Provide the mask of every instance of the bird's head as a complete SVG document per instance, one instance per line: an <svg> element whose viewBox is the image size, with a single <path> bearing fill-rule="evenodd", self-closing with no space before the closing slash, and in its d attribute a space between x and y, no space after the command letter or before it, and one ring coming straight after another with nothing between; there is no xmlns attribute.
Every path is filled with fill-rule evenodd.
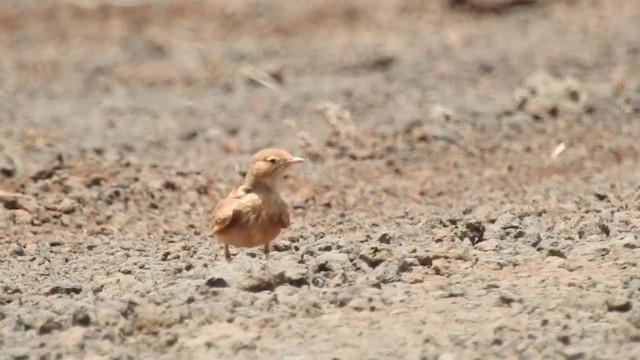
<svg viewBox="0 0 640 360"><path fill-rule="evenodd" d="M271 183L287 170L290 166L301 163L305 160L299 157L295 157L285 150L281 149L275 149L271 148L261 150L253 155L246 177L247 181L266 183Z"/></svg>

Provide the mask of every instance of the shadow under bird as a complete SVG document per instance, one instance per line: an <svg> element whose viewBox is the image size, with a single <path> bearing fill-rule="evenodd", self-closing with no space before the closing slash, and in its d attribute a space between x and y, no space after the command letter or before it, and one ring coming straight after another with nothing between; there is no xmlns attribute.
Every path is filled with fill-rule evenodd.
<svg viewBox="0 0 640 360"><path fill-rule="evenodd" d="M212 233L218 240L224 244L224 257L230 261L229 245L247 248L263 245L265 256L267 259L270 251L270 244L280 233L282 229L290 227L290 219L288 207L277 191L276 185L282 174L293 165L304 162L302 158L292 156L287 150L271 148L261 150L253 155L243 184L219 202L211 212L211 219Z"/></svg>

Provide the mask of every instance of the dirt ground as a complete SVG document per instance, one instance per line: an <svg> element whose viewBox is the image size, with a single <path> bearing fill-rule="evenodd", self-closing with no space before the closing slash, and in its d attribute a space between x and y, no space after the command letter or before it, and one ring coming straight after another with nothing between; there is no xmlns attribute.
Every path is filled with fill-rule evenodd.
<svg viewBox="0 0 640 360"><path fill-rule="evenodd" d="M2 3L0 14L0 359L507 359L640 359L640 7L637 0L542 0L511 6L499 0L491 10L479 5L484 1L371 0L251 1L43 1ZM251 153L273 145L308 159L284 179L280 192L291 207L292 225L276 240L267 266L261 249L232 249L232 262L224 261L221 245L210 238L208 213L241 179Z"/></svg>

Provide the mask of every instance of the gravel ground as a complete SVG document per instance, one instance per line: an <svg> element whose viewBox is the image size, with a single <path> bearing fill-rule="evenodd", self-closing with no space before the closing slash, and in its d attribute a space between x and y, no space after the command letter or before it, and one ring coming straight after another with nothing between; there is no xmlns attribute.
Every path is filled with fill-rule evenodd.
<svg viewBox="0 0 640 360"><path fill-rule="evenodd" d="M57 1L0 4L0 359L443 359L640 359L640 351L640 77L640 9L636 0L590 1L456 1L187 1ZM268 264L260 249L233 249L233 261L225 262L221 245L210 238L208 213L241 179L251 153L275 145L309 160L284 179L281 192L291 207L292 225L274 243Z"/></svg>

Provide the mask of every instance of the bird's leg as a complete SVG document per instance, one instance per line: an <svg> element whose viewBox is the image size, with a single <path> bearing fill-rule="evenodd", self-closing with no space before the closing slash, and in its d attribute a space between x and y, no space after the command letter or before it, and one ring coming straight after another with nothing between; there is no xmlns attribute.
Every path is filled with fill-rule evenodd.
<svg viewBox="0 0 640 360"><path fill-rule="evenodd" d="M270 245L271 244L267 243L264 245L264 249L265 259L268 260L270 251Z"/></svg>
<svg viewBox="0 0 640 360"><path fill-rule="evenodd" d="M226 260L229 261L231 260L231 258L229 250L229 246L228 244L224 244L224 255Z"/></svg>

